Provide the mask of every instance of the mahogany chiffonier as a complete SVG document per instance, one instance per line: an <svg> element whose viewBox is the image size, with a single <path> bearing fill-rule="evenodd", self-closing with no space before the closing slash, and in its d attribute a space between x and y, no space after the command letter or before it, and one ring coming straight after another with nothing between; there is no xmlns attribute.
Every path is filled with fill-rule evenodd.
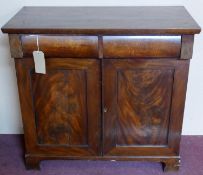
<svg viewBox="0 0 203 175"><path fill-rule="evenodd" d="M194 35L200 32L200 28L184 7L24 7L2 28L3 32L9 34L11 55L15 60L16 73L23 121L26 153L25 154L25 163L28 168L39 168L40 160L55 159L119 160L152 161L163 163L164 170L178 170L180 163L179 149L189 66L192 55ZM43 51L45 59L40 57L41 61L45 60L44 73L37 73L36 69L42 65L33 59L33 51Z"/></svg>

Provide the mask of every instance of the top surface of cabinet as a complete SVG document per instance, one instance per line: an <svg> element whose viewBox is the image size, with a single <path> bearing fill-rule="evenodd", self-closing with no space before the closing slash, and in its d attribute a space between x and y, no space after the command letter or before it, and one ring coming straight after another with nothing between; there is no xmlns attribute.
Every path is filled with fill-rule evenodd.
<svg viewBox="0 0 203 175"><path fill-rule="evenodd" d="M201 29L184 7L179 6L167 7L139 7L135 7L23 7L1 30L6 33L41 34L99 34L103 35L138 34L192 34L199 33Z"/></svg>

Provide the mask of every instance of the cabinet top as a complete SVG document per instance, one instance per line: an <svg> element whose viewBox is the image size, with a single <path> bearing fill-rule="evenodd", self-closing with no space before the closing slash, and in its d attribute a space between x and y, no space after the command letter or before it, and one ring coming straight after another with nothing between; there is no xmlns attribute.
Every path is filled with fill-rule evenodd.
<svg viewBox="0 0 203 175"><path fill-rule="evenodd" d="M6 24L2 28L3 33L18 34L72 34L105 35L140 34L195 34L200 32L201 30L199 26L190 15L184 7L180 6L156 6L150 7L139 6L135 7L24 7Z"/></svg>

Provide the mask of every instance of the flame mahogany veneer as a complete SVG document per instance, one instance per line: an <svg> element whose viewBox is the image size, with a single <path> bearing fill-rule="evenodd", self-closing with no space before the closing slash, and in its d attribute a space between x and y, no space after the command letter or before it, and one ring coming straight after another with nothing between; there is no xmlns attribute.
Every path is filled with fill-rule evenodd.
<svg viewBox="0 0 203 175"><path fill-rule="evenodd" d="M200 32L200 28L183 7L23 7L1 30L9 35L11 54L15 61L17 80L24 128L25 146L25 161L27 168L39 168L40 160L53 159L78 159L101 160L126 160L162 162L165 171L170 170L178 170L180 163L179 149L189 66L192 54L194 35ZM47 74L42 74L35 73L32 51L37 50L37 35L39 39L39 49L45 53Z"/></svg>

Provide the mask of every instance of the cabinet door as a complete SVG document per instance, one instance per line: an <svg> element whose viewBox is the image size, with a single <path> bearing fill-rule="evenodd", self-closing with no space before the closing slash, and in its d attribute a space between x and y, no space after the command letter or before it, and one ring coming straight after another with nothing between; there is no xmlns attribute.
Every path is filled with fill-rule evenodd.
<svg viewBox="0 0 203 175"><path fill-rule="evenodd" d="M170 59L158 60L155 59L137 60L128 59L124 60L111 60L104 60L103 67L103 109L104 107L103 116L103 142L104 140L103 149L104 147L103 154L110 156L175 156L179 154L179 144L184 106L189 61L168 60Z"/></svg>
<svg viewBox="0 0 203 175"><path fill-rule="evenodd" d="M81 156L98 155L100 152L100 101L100 78L99 61L91 59L72 59L68 58L64 59L58 59L52 58L46 60L47 74L41 74L35 73L33 61L32 59L16 59L16 67L18 82L21 106L24 127L26 147L28 153L32 154L46 154L60 156Z"/></svg>

